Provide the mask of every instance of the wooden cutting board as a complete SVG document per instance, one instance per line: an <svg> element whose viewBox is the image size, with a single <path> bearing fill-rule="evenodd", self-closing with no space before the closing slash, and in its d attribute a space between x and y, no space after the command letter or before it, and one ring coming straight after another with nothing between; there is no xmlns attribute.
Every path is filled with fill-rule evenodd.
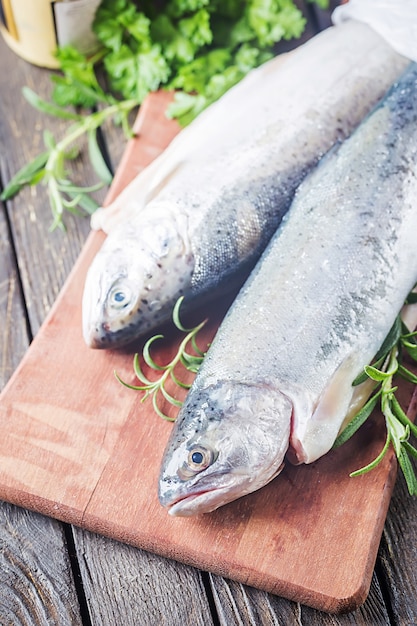
<svg viewBox="0 0 417 626"><path fill-rule="evenodd" d="M150 403L141 403L141 394L121 386L113 374L115 369L124 380L135 383L131 362L134 350L117 352L89 350L81 336L81 298L86 271L105 235L92 232L55 305L0 398L0 498L16 504L148 550L329 612L351 611L364 601L369 589L380 538L396 474L396 460L390 453L378 469L360 478L349 478L349 473L372 460L382 448L385 436L382 420L377 414L349 443L309 466L288 466L278 478L263 489L209 514L192 519L171 518L157 501L157 480L162 453L172 425L154 415ZM114 197L133 176L165 148L178 131L177 125L163 116L170 94L162 93L150 96L137 119L138 136L129 143L107 201ZM200 346L212 338L229 302L223 301L195 314L196 319L210 315ZM175 350L176 335L167 328L168 338L153 356L163 364ZM417 399L406 385L400 390L411 417L415 416Z"/></svg>

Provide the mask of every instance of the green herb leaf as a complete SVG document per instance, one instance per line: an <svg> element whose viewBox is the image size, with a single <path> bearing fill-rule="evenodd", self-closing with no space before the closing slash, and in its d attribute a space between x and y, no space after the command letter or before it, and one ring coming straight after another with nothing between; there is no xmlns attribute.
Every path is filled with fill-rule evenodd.
<svg viewBox="0 0 417 626"><path fill-rule="evenodd" d="M114 100L111 95L105 93L98 81L95 71L95 64L101 59L104 54L104 50L99 51L95 56L87 58L72 46L65 46L58 49L56 55L60 64L63 75L52 75L51 79L54 84L53 98L56 103L62 106L81 106L87 108L91 108L99 102L110 103Z"/></svg>
<svg viewBox="0 0 417 626"><path fill-rule="evenodd" d="M3 191L0 197L2 201L10 199L25 186L37 183L47 161L49 154L49 150L40 154L22 168L14 175L9 183Z"/></svg>
<svg viewBox="0 0 417 626"><path fill-rule="evenodd" d="M405 478L408 489L410 495L417 495L417 481L412 464L410 460L407 448L403 448L398 456L398 460L403 474Z"/></svg>
<svg viewBox="0 0 417 626"><path fill-rule="evenodd" d="M377 382L381 382L390 378L390 374L384 371L382 371L373 366L365 366L364 370L368 377Z"/></svg>
<svg viewBox="0 0 417 626"><path fill-rule="evenodd" d="M352 386L357 386L362 383L369 378L369 377L365 368L364 368L363 372L356 377L352 384ZM376 369L379 369L384 363L386 359L386 354L384 354L377 360L376 360L372 363L372 367Z"/></svg>
<svg viewBox="0 0 417 626"><path fill-rule="evenodd" d="M362 475L376 468L381 462L385 456L388 451L391 442L389 434L387 433L386 441L383 448L378 456L370 463L364 467L351 473L350 476L353 477Z"/></svg>
<svg viewBox="0 0 417 626"><path fill-rule="evenodd" d="M90 160L92 164L97 175L99 176L100 180L107 184L111 183L113 177L107 165L100 149L98 145L97 138L97 129L91 129L88 133L88 144Z"/></svg>
<svg viewBox="0 0 417 626"><path fill-rule="evenodd" d="M383 361L388 354L398 343L402 334L402 326L401 317L402 316L398 315L391 329L378 352L375 357L375 361Z"/></svg>
<svg viewBox="0 0 417 626"><path fill-rule="evenodd" d="M177 63L181 65L191 62L194 58L196 50L196 46L186 37L179 30L168 15L163 14L159 14L152 23L151 28L152 36L156 43L160 45L165 58L170 64Z"/></svg>
<svg viewBox="0 0 417 626"><path fill-rule="evenodd" d="M379 390L376 394L372 396L362 408L349 423L345 429L338 435L333 446L335 448L339 447L353 436L365 422L374 410L383 390Z"/></svg>
<svg viewBox="0 0 417 626"><path fill-rule="evenodd" d="M57 117L70 120L76 120L78 121L82 119L82 116L67 110L54 104L44 100L28 87L23 87L22 92L27 101L35 108L43 113L45 113Z"/></svg>
<svg viewBox="0 0 417 626"><path fill-rule="evenodd" d="M399 375L403 378L416 385L417 385L417 376L412 372L406 368L402 365L399 365L398 372Z"/></svg>
<svg viewBox="0 0 417 626"><path fill-rule="evenodd" d="M154 381L149 380L144 374L141 367L138 352L134 357L133 368L136 376L144 385L135 386L124 383L115 371L116 378L125 386L137 390L144 391L143 401L152 395L153 408L158 415L165 419L174 420L162 412L158 404L157 395L162 395L165 400L177 407L182 406L182 401L166 390L166 384L169 379L178 387L184 389L189 389L190 385L181 381L175 374L175 370L179 365L191 372L196 373L204 357L204 352L197 347L196 336L205 325L207 320L190 329L186 329L180 321L179 312L184 298L180 297L174 306L172 318L177 329L186 334L179 346L176 354L167 365L158 365L150 353L151 348L156 341L163 339L162 335L156 335L149 338L145 343L142 352L143 361L149 368L159 373L160 377ZM187 347L190 343L195 348L196 354L187 353Z"/></svg>
<svg viewBox="0 0 417 626"><path fill-rule="evenodd" d="M411 356L413 360L417 361L417 345L415 341L411 341L407 339L403 338L401 342L402 346L406 349L407 353Z"/></svg>
<svg viewBox="0 0 417 626"><path fill-rule="evenodd" d="M111 83L111 87L117 92L121 93L125 99L134 98L140 103L150 91L156 90L160 84L166 82L169 76L169 69L165 59L162 54L158 45L154 45L150 49L143 52L134 52L126 45L122 45L120 49L109 54L105 57L104 62L105 67L110 77Z"/></svg>
<svg viewBox="0 0 417 626"><path fill-rule="evenodd" d="M351 437L366 420L376 406L378 398L380 401L381 410L385 420L387 431L387 438L383 449L376 459L366 466L352 473L351 476L357 476L366 473L374 468L381 462L391 445L394 450L411 495L417 495L417 480L410 457L417 458L417 449L408 441L411 435L417 436L417 426L410 420L401 406L396 396L397 387L393 386L393 378L398 375L417 385L417 376L401 364L400 359L402 346L414 357L417 345L415 341L417 333L408 331L398 316L392 328L383 345L376 356L374 364L364 368L366 376L377 383L379 388L336 439L334 447L341 445Z"/></svg>

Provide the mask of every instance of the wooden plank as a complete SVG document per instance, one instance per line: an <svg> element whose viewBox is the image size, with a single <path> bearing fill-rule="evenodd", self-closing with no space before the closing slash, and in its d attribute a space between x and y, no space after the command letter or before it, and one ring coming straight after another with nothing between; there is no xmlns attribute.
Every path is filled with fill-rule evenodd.
<svg viewBox="0 0 417 626"><path fill-rule="evenodd" d="M71 232L71 237L59 229L52 233L47 231L53 220L46 190L41 184L36 187L23 189L17 197L7 202L11 231L15 243L21 279L32 333L36 333L42 323L45 312L49 310L81 249L89 229L89 220L68 215L65 220ZM22 86L29 86L45 99L49 98L52 85L49 72L29 65L13 54L1 39L1 68L10 79L8 88L2 90L1 107L2 115L1 128L3 145L1 173L5 184L15 172L44 150L43 133L46 124L57 140L62 136L68 124L63 120L42 114L29 105L21 95ZM77 180L87 184L93 182L82 156L70 164L71 175ZM10 73L10 66L15 70Z"/></svg>
<svg viewBox="0 0 417 626"><path fill-rule="evenodd" d="M417 623L417 599L416 595L417 583L417 547L416 542L417 498L409 495L403 477L398 480L391 502L381 543L379 571L386 581L386 592L395 624L407 625ZM417 471L416 463L414 462L415 471Z"/></svg>
<svg viewBox="0 0 417 626"><path fill-rule="evenodd" d="M4 210L0 207L0 317L2 321L0 335L0 389L3 387L21 360L28 347L28 341L25 314L19 280L11 242L7 218Z"/></svg>
<svg viewBox="0 0 417 626"><path fill-rule="evenodd" d="M96 626L106 626L115 622L115 614L121 617L124 626L164 626L207 626L213 623L205 591L201 573L194 569L140 550L135 550L126 545L117 543L104 537L92 535L81 529L75 529L76 544L83 557L80 561L80 567L89 607L92 623Z"/></svg>
<svg viewBox="0 0 417 626"><path fill-rule="evenodd" d="M375 575L373 578L370 593L364 605L349 614L337 615L330 615L293 602L288 602L278 597L210 574L210 580L213 590L213 595L221 626L228 626L232 624L243 624L247 626L257 626L261 624L265 626L274 626L281 624L288 626L365 626L369 624L373 626L386 626L389 622L389 617Z"/></svg>
<svg viewBox="0 0 417 626"><path fill-rule="evenodd" d="M81 338L80 301L86 270L103 237L94 233L89 239L66 285L23 362L2 396L1 413L12 427L0 446L1 496L14 502L146 549L328 611L351 610L366 598L395 474L392 455L374 472L352 481L347 474L378 454L384 439L383 427L370 426L349 444L307 467L288 467L281 477L260 491L207 516L190 520L169 518L156 500L157 465L171 426L154 417L136 394L127 391L116 382L112 373L115 368L125 380L131 377L131 355L124 352L99 352L86 349ZM168 342L160 357L165 361L176 347ZM341 552L349 558L349 567L343 570L338 567ZM134 143L142 160L144 131ZM205 339L213 335L220 319L214 317ZM155 101L166 100L166 94L158 94L148 112L156 111ZM168 135L173 130L164 117L157 123L166 125ZM67 385L69 379L78 388L75 396ZM353 535L345 531L354 525L357 530ZM307 557L309 569L302 567ZM328 539L322 546L323 532Z"/></svg>
<svg viewBox="0 0 417 626"><path fill-rule="evenodd" d="M75 626L81 623L78 601L69 560L62 525L48 518L26 511L5 503L0 503L0 541L2 548L0 552L0 598L2 623L13 623L17 616L23 622L35 624L58 624ZM0 387L4 386L28 345L27 331L16 267L14 262L9 234L4 212L0 210L0 319L4 320L1 347Z"/></svg>
<svg viewBox="0 0 417 626"><path fill-rule="evenodd" d="M46 190L41 184L34 188L24 188L18 196L7 202L10 219L12 235L15 243L20 275L32 333L36 334L43 321L45 313L49 311L59 292L82 247L89 229L89 218L75 218L71 214L65 217L68 230L71 230L71 237L65 232L59 229L52 232L48 230L53 220ZM45 116L32 110L28 103L22 103L22 109L16 110L15 119L8 118L12 128L18 128L20 133L26 128L38 128L39 132L32 135L32 146L11 134L6 137L7 145L14 148L8 150L8 172L12 174L39 153L42 149L40 136L45 125ZM48 119L48 128L59 138L65 129L62 120ZM85 166L83 159L79 158L71 164L75 179L81 180ZM92 179L87 178L83 183L91 185ZM43 87L41 79L37 87ZM7 111L14 111L7 106Z"/></svg>
<svg viewBox="0 0 417 626"><path fill-rule="evenodd" d="M81 625L82 621L62 524L48 518L5 503L0 503L0 588L1 622L5 624L19 623L69 625L74 626ZM1 321L0 362L0 389L4 386L29 346L29 332L9 224L9 218L3 205L0 210L0 317ZM30 76L30 66L14 57L0 40L0 74L7 79L7 88L3 88L0 103L0 167L1 183L7 183L17 158L30 156L21 137L25 129L33 130L33 118L26 116L22 125L20 115L23 105L19 96L22 82Z"/></svg>
<svg viewBox="0 0 417 626"><path fill-rule="evenodd" d="M0 620L2 624L28 624L35 626L82 626L82 621L71 566L68 556L62 524L52 519L3 503L0 507L0 540L1 544L0 557Z"/></svg>

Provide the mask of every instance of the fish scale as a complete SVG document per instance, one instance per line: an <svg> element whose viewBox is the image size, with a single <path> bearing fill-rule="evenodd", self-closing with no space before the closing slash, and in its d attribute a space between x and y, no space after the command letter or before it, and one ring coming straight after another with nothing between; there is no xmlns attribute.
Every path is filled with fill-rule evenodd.
<svg viewBox="0 0 417 626"><path fill-rule="evenodd" d="M178 417L162 463L159 491L161 501L173 515L190 515L210 511L267 483L280 471L286 452L290 447L298 462L312 463L331 448L348 411L353 395L352 382L375 355L391 328L417 278L417 64L412 64L377 108L366 118L352 136L325 156L299 188L289 211L219 328ZM278 456L267 459L262 450L267 448ZM199 464L189 459L196 450L195 460L205 459ZM191 464L193 472L184 471Z"/></svg>

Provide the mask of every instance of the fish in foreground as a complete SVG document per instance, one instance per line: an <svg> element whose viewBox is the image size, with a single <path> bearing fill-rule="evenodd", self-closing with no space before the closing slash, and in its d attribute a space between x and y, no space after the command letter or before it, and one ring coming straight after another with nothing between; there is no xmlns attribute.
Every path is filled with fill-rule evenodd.
<svg viewBox="0 0 417 626"><path fill-rule="evenodd" d="M366 25L351 21L323 32L290 54L273 60L252 72L178 135L165 152L138 176L109 208L99 210L93 217L93 226L109 233L89 269L83 294L83 335L88 346L95 348L116 348L131 342L170 317L174 305L180 295L186 295L189 304L243 283L287 211L297 186L322 155L337 141L348 135L406 67L407 62Z"/></svg>
<svg viewBox="0 0 417 626"><path fill-rule="evenodd" d="M286 217L226 316L206 356L174 426L163 460L159 484L159 499L172 515L185 516L209 512L266 484L279 473L289 450L298 463L311 463L330 450L354 398L352 382L377 353L417 278L417 64L413 64L383 101L343 145L331 151L302 184Z"/></svg>

